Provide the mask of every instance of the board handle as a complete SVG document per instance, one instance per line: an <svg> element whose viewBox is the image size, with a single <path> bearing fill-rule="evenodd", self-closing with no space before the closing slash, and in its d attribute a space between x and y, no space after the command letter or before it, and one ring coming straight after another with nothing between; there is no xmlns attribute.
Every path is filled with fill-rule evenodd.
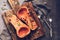
<svg viewBox="0 0 60 40"><path fill-rule="evenodd" d="M18 1L19 0L8 0L8 2L15 13L18 11L20 5Z"/></svg>

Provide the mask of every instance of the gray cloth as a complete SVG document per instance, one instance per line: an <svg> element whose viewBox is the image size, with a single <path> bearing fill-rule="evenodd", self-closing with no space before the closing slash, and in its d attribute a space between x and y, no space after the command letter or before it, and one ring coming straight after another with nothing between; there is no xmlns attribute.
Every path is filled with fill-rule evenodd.
<svg viewBox="0 0 60 40"><path fill-rule="evenodd" d="M11 38L10 34L9 34L7 29L2 18L2 15L5 11L10 9L10 7L7 1L8 0L0 0L0 40L11 40ZM19 0L21 6L21 4L22 4L24 0L20 1L22 0Z"/></svg>
<svg viewBox="0 0 60 40"><path fill-rule="evenodd" d="M4 12L9 9L9 7L7 3L7 0L0 0L0 40L11 40L10 34L8 32L3 20L2 17L3 12ZM3 5L7 4L6 5L6 6ZM7 6L8 6L8 7L7 8Z"/></svg>

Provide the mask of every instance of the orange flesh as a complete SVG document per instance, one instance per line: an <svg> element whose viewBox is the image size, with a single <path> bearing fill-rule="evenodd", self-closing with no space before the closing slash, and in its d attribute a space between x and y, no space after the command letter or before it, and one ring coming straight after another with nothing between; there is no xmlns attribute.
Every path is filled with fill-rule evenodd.
<svg viewBox="0 0 60 40"><path fill-rule="evenodd" d="M27 12L26 8L23 8L20 10L19 11L20 14L25 13Z"/></svg>
<svg viewBox="0 0 60 40"><path fill-rule="evenodd" d="M21 8L23 9L19 10L17 15L20 19L21 17L26 18L27 17L26 12L27 14L27 9L25 8Z"/></svg>
<svg viewBox="0 0 60 40"><path fill-rule="evenodd" d="M18 31L19 35L26 35L24 34L28 33L28 29L24 27L23 27Z"/></svg>

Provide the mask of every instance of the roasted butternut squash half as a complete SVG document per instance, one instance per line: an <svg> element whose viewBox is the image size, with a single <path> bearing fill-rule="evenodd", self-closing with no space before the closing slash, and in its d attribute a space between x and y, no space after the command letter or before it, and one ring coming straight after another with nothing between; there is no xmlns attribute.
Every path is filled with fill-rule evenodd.
<svg viewBox="0 0 60 40"><path fill-rule="evenodd" d="M23 38L29 34L30 32L30 28L26 25L20 20L18 19L16 15L14 15L12 11L7 11L6 13L6 17L8 21L9 22L13 25L16 30L16 32L18 36L18 37Z"/></svg>
<svg viewBox="0 0 60 40"><path fill-rule="evenodd" d="M19 19L23 20L30 28L32 30L38 29L36 28L38 27L35 21L30 15L28 8L25 6L21 6L19 10L17 11L17 15Z"/></svg>

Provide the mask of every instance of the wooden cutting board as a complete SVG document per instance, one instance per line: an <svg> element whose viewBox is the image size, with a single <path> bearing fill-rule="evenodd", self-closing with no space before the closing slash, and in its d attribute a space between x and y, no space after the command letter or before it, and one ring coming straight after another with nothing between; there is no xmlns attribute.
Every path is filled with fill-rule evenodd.
<svg viewBox="0 0 60 40"><path fill-rule="evenodd" d="M13 25L9 24L9 22L7 20L5 15L7 13L5 13L3 14L2 15L3 19L5 24L6 24L6 26L12 38L12 40L33 40L40 37L41 36L41 32L40 34L39 30L33 31L30 33L31 34L26 37L22 39L20 39L17 35L15 29L11 26ZM38 29L39 29L39 28L38 27Z"/></svg>
<svg viewBox="0 0 60 40"><path fill-rule="evenodd" d="M33 40L39 38L42 34L40 33L40 29L39 29L40 27L37 28L37 30L31 32L30 35L28 35L28 36L22 39L21 38L17 37L15 29L10 25L5 16L5 13L4 14L2 14L3 19L5 23L8 30L9 30L9 32L12 38L12 40ZM12 0L8 0L9 1L9 3L10 4L12 9L14 9L12 10L15 14L19 8L19 7L20 6L18 2L18 0L13 0L13 1ZM15 2L16 2L16 5ZM13 10L14 10L14 11Z"/></svg>

